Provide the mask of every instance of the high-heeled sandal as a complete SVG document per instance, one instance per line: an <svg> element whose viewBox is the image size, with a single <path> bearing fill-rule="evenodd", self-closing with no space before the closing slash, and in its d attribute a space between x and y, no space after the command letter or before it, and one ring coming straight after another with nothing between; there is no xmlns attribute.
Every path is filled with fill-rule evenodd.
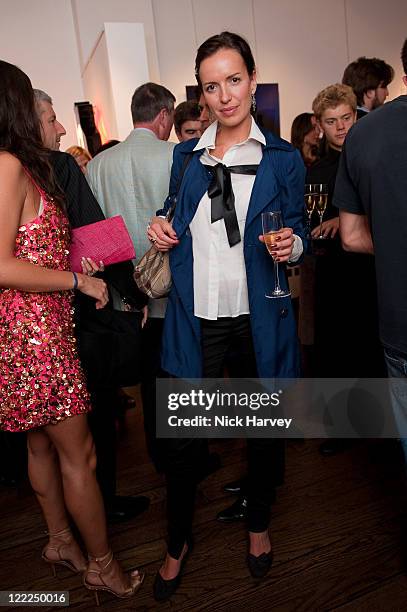
<svg viewBox="0 0 407 612"><path fill-rule="evenodd" d="M187 541L187 549L181 561L180 568L178 575L174 579L165 580L161 575L159 571L156 574L153 586L153 594L156 601L164 601L170 598L176 591L180 585L182 573L184 569L187 560L192 550L193 546L192 541Z"/></svg>
<svg viewBox="0 0 407 612"><path fill-rule="evenodd" d="M56 544L49 543L42 549L42 559L51 566L54 578L56 575L56 565L63 565L76 574L84 572L87 567L86 561L79 546L73 536L69 527L56 533L48 532L49 537L57 541ZM79 564L74 562L81 557L81 563ZM69 535L68 541L64 539ZM70 550L72 554L68 554Z"/></svg>
<svg viewBox="0 0 407 612"><path fill-rule="evenodd" d="M95 595L96 605L100 606L98 591L106 591L121 599L126 599L132 597L140 588L145 576L144 573L130 574L130 586L121 591L117 591L111 587L106 579L110 572L111 575L114 570L112 563L114 559L113 553L110 549L107 554L101 557L95 557L89 556L89 565L83 576L83 583L86 588L93 591ZM91 563L97 563L98 569L89 568Z"/></svg>

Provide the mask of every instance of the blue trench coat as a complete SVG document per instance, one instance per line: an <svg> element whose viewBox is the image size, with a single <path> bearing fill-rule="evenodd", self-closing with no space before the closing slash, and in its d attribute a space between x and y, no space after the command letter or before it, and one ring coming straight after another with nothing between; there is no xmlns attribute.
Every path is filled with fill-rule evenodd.
<svg viewBox="0 0 407 612"><path fill-rule="evenodd" d="M268 132L264 132L266 140L262 160L258 169L249 203L243 241L252 332L259 378L291 378L299 375L299 349L291 298L268 299L264 296L274 285L273 260L257 237L262 233L261 212L281 210L284 226L293 228L294 233L303 238L303 197L305 169L299 153L292 145ZM195 152L186 169L178 194L173 226L180 243L170 251L170 264L173 284L169 297L164 326L161 356L161 367L171 375L182 378L198 378L202 376L202 357L199 319L194 315L193 267L192 240L189 227L202 197L207 190L212 176L199 160L203 150ZM191 140L176 146L174 154L169 194L163 209L157 214L166 214L176 193L179 178L185 157L196 146L197 140ZM285 265L281 265L280 282L282 287L286 287L286 276L283 271Z"/></svg>

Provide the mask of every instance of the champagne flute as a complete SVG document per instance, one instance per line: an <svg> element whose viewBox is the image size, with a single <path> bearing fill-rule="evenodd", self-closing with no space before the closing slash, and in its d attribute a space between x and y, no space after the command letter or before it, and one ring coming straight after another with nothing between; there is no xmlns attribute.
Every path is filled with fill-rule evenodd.
<svg viewBox="0 0 407 612"><path fill-rule="evenodd" d="M328 188L326 184L314 184L316 194L315 199L315 207L318 213L320 221L320 227L318 239L325 239L322 233L322 226L323 216L325 212L327 206L328 192Z"/></svg>
<svg viewBox="0 0 407 612"><path fill-rule="evenodd" d="M274 212L266 212L262 213L262 222L264 242L270 255L273 255L273 249L277 243L276 237L277 238L283 227L281 211L276 211ZM291 291L281 289L279 281L279 271L278 262L274 261L274 269L275 285L273 290L270 294L266 294L265 297L270 298L277 298L286 297L291 295Z"/></svg>
<svg viewBox="0 0 407 612"><path fill-rule="evenodd" d="M305 184L304 194L305 208L307 216L307 224L306 231L308 239L311 233L311 218L315 207L316 197L316 186L313 184Z"/></svg>

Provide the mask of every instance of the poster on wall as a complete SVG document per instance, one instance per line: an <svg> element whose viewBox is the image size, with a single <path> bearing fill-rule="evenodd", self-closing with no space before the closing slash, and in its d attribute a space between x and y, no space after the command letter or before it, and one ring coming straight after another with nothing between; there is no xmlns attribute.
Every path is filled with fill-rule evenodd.
<svg viewBox="0 0 407 612"><path fill-rule="evenodd" d="M280 136L280 123L279 100L279 91L277 83L262 83L257 85L255 96L256 100L256 121L259 126L274 133L275 135ZM199 95L198 87L194 85L186 85L186 96L187 100L199 100Z"/></svg>

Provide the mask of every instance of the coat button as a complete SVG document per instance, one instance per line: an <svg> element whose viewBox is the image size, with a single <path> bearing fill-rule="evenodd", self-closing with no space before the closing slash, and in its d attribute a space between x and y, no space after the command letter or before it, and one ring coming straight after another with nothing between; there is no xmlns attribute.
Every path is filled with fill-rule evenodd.
<svg viewBox="0 0 407 612"><path fill-rule="evenodd" d="M283 308L280 310L280 314L281 318L286 318L288 314L288 310L287 308Z"/></svg>

